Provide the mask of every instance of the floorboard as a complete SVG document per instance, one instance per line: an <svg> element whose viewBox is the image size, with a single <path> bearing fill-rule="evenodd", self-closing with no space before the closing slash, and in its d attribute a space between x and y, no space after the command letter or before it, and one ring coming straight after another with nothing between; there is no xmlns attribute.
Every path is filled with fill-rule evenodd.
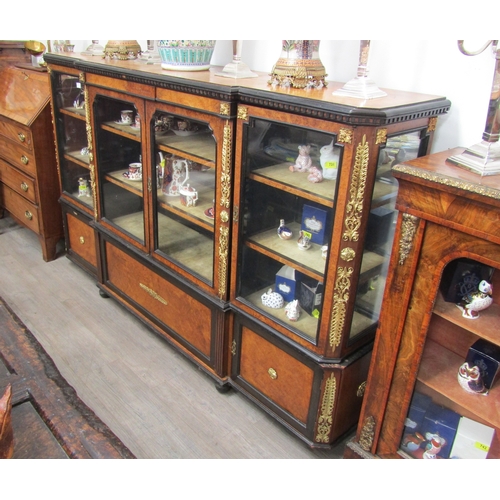
<svg viewBox="0 0 500 500"><path fill-rule="evenodd" d="M139 459L316 459L341 458L346 440L341 441L334 449L326 451L312 450L235 390L225 394L218 393L211 379L112 299L102 299L92 278L63 255L48 263L43 260L37 235L16 225L7 217L0 219L0 295L42 345L69 384L77 391L78 395Z"/></svg>

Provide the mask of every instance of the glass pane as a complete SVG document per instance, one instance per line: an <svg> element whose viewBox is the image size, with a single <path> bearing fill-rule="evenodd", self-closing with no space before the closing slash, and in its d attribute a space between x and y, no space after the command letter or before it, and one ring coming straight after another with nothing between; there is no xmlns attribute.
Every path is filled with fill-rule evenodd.
<svg viewBox="0 0 500 500"><path fill-rule="evenodd" d="M153 124L155 141L154 150L157 165L156 212L157 239L155 243L157 251L166 258L176 263L209 284L213 285L214 263L214 230L216 178L216 143L209 124L181 116L158 111L153 118Z"/></svg>
<svg viewBox="0 0 500 500"><path fill-rule="evenodd" d="M140 124L136 120L138 113L133 103L99 96L94 103L97 165L100 184L100 193L102 197L101 217L111 222L143 244L145 240L144 221L144 208Z"/></svg>
<svg viewBox="0 0 500 500"><path fill-rule="evenodd" d="M57 73L54 88L56 126L58 130L58 136L62 139L59 144L59 153L62 187L63 192L89 207L93 207L93 198L91 184L85 114L84 90L83 85L76 77Z"/></svg>
<svg viewBox="0 0 500 500"><path fill-rule="evenodd" d="M337 172L341 162L342 148L335 145L336 135L299 127L253 118L245 127L243 167L244 173L240 204L241 238L239 261L240 269L237 294L256 308L302 337L312 341L316 340L322 306L322 291L325 278L327 244L331 238ZM296 305L299 305L300 315L296 318ZM322 170L326 177L318 183Z"/></svg>
<svg viewBox="0 0 500 500"><path fill-rule="evenodd" d="M379 158L365 243L354 311L350 334L351 339L360 334L373 333L376 329L381 307L392 246L397 215L395 205L398 188L397 180L392 176L391 169L393 165L416 158L419 152L420 144L420 131L387 138L386 148L381 150Z"/></svg>

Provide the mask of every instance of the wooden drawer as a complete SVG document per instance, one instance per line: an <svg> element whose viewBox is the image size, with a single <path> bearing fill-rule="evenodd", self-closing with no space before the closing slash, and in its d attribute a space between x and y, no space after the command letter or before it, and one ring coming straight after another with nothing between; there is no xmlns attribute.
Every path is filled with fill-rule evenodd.
<svg viewBox="0 0 500 500"><path fill-rule="evenodd" d="M30 177L14 168L8 163L1 159L0 160L0 181L15 191L23 196L31 202L35 204L37 203L37 199L35 189L35 181Z"/></svg>
<svg viewBox="0 0 500 500"><path fill-rule="evenodd" d="M106 252L105 261L107 276L107 282L122 292L145 311L152 315L196 349L210 358L212 319L211 309L186 293L110 243L106 242L105 247Z"/></svg>
<svg viewBox="0 0 500 500"><path fill-rule="evenodd" d="M306 424L310 406L314 375L313 369L302 363L296 358L285 352L250 329L243 325L241 333L241 341L239 375L249 384L304 424Z"/></svg>
<svg viewBox="0 0 500 500"><path fill-rule="evenodd" d="M4 120L0 120L0 135L27 149L31 151L32 149L32 135L30 129L14 122L12 123Z"/></svg>
<svg viewBox="0 0 500 500"><path fill-rule="evenodd" d="M34 176L36 175L36 171L35 158L33 153L22 146L6 139L0 135L0 157L12 164L14 166L25 172Z"/></svg>
<svg viewBox="0 0 500 500"><path fill-rule="evenodd" d="M23 197L5 185L0 183L1 198L3 207L15 218L25 225L25 226L39 234L39 214L37 206L32 204Z"/></svg>
<svg viewBox="0 0 500 500"><path fill-rule="evenodd" d="M87 223L68 212L66 216L68 235L68 242L69 250L73 252L90 264L95 269L97 266L96 241L94 229L87 224Z"/></svg>

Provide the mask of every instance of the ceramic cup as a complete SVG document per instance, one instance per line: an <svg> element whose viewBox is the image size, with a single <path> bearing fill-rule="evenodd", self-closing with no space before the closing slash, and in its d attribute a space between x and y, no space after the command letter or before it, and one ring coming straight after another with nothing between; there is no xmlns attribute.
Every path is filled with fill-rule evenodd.
<svg viewBox="0 0 500 500"><path fill-rule="evenodd" d="M133 122L133 111L131 110L122 110L121 113L121 122L122 124L131 125Z"/></svg>
<svg viewBox="0 0 500 500"><path fill-rule="evenodd" d="M141 180L142 178L142 164L140 163L130 163L129 166L128 171L123 174L125 178L126 177L130 180Z"/></svg>

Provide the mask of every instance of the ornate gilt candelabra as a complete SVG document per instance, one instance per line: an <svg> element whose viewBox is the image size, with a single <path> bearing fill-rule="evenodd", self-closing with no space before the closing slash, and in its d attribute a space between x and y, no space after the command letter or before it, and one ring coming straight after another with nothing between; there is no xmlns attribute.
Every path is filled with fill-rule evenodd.
<svg viewBox="0 0 500 500"><path fill-rule="evenodd" d="M495 175L500 173L500 145L499 141L500 137L500 49L498 45L498 40L488 40L478 51L469 51L464 48L464 41L459 39L458 44L459 50L465 55L470 56L474 56L483 52L487 47L491 45L495 59L495 64L494 73L485 127L481 142L475 144L467 149L461 154L449 157L448 160L456 165L474 172L483 176L490 175Z"/></svg>

